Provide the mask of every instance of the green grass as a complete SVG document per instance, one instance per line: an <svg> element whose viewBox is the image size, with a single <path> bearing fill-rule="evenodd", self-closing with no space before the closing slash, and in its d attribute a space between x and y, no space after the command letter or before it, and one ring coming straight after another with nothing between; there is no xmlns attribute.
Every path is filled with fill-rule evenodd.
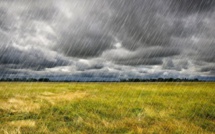
<svg viewBox="0 0 215 134"><path fill-rule="evenodd" d="M6 134L9 133L37 134L80 133L92 134L97 133L129 133L127 134L150 133L154 134L167 133L174 134L215 133L215 83L0 83L0 133Z"/></svg>

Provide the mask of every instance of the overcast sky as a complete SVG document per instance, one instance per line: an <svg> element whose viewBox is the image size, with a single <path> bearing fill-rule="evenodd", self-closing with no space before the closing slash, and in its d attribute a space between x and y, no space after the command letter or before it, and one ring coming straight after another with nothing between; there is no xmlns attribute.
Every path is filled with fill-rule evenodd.
<svg viewBox="0 0 215 134"><path fill-rule="evenodd" d="M179 78L207 78L211 77L215 78L215 0L0 0L0 77L8 77L12 78L21 77L47 77L53 79L92 80L116 80L130 78L157 78L161 77L166 78L170 77Z"/></svg>

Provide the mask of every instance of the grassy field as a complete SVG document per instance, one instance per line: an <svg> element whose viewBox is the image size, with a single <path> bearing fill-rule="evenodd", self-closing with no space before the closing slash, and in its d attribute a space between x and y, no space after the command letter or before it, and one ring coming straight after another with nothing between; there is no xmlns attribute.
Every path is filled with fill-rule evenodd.
<svg viewBox="0 0 215 134"><path fill-rule="evenodd" d="M47 134L51 133L62 134L72 133L76 134L115 133L124 134L122 133L136 134L149 133L158 134L162 133L179 134L206 134L215 133L215 83L0 83L0 134Z"/></svg>

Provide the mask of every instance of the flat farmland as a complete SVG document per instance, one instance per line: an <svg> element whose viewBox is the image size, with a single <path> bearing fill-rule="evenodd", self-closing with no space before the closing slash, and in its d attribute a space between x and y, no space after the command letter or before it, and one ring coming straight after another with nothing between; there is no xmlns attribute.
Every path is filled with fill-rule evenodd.
<svg viewBox="0 0 215 134"><path fill-rule="evenodd" d="M166 133L173 134L188 134L201 133L210 134L215 133L215 83L197 82L171 83L86 83L16 83L2 82L0 85L0 133L5 134L33 134L68 134L72 133L76 134L117 133L121 134L125 133L134 134L143 134L141 133L158 134Z"/></svg>

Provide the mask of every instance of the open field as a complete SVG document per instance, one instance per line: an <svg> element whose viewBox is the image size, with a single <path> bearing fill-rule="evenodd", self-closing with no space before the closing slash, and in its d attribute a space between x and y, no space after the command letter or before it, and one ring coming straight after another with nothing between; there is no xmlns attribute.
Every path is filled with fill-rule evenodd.
<svg viewBox="0 0 215 134"><path fill-rule="evenodd" d="M127 133L131 134L152 133L169 133L180 134L215 133L215 83L0 83L0 134L17 134L22 133L40 134L59 133L63 134L72 133L87 133L91 134L98 133Z"/></svg>

